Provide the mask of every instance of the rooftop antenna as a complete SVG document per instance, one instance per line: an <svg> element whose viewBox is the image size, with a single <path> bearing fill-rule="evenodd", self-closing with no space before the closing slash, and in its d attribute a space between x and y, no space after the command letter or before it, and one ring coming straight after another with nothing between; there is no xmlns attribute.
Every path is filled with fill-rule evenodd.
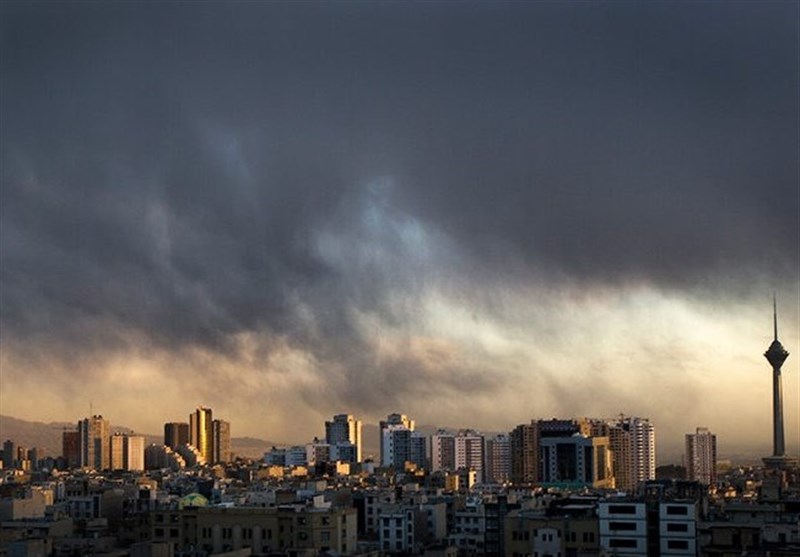
<svg viewBox="0 0 800 557"><path fill-rule="evenodd" d="M778 341L777 328L777 317L776 300L776 296L774 292L773 294L773 306L774 328L774 340Z"/></svg>

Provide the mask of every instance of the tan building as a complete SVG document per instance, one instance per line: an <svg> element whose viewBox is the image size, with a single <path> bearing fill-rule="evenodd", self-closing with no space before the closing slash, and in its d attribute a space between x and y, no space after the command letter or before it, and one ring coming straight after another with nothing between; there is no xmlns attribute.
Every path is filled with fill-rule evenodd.
<svg viewBox="0 0 800 557"><path fill-rule="evenodd" d="M89 418L86 418L78 422L78 427L80 447L80 466L97 470L106 470L110 468L110 449L109 445L110 427L109 422L100 415L96 415Z"/></svg>
<svg viewBox="0 0 800 557"><path fill-rule="evenodd" d="M155 511L150 514L149 539L155 542L171 542L178 551L192 547L196 550L212 553L219 553L250 548L253 553L285 552L291 550L329 551L344 555L355 553L357 538L357 510L352 508L344 509L304 508L297 505L277 508L217 507L195 507L165 511Z"/></svg>
<svg viewBox="0 0 800 557"><path fill-rule="evenodd" d="M511 481L516 484L531 484L539 481L539 450L538 445L539 441L538 426L535 420L528 424L523 424L516 427L510 434Z"/></svg>
<svg viewBox="0 0 800 557"><path fill-rule="evenodd" d="M510 557L525 557L533 555L599 555L599 528L597 518L589 513L585 516L546 517L540 511L518 510L508 514L505 520L505 554Z"/></svg>
<svg viewBox="0 0 800 557"><path fill-rule="evenodd" d="M231 438L230 423L223 420L216 419L212 421L213 449L213 456L212 463L227 463L232 462Z"/></svg>
<svg viewBox="0 0 800 557"><path fill-rule="evenodd" d="M111 457L110 466L112 470L144 471L144 463L145 438L142 436L118 433L110 437L110 447Z"/></svg>

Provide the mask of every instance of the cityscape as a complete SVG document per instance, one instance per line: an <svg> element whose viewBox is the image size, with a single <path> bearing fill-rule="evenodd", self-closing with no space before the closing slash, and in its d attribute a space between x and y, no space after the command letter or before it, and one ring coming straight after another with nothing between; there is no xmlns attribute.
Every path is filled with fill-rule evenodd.
<svg viewBox="0 0 800 557"><path fill-rule="evenodd" d="M109 420L98 414L79 420L76 430L63 428L61 455L47 455L35 448L26 449L10 439L3 443L0 512L4 547L7 555L398 555L671 556L800 555L800 459L786 454L781 369L789 354L778 339L777 305L773 299L774 338L764 355L773 372L773 450L758 467L720 466L716 435L703 426L685 435L685 466L656 470L656 428L648 419L621 415L615 419L538 419L490 437L473 430L438 430L430 436L415 430L415 420L395 412L380 422L380 458L363 458L363 423L351 414L339 414L324 422L325 436L305 444L271 449L258 459L236 457L231 450L231 423L214 417L212 408L197 407L184 422L164 422L162 442L145 445L145 436L111 431Z"/></svg>
<svg viewBox="0 0 800 557"><path fill-rule="evenodd" d="M800 557L800 0L558 0L113 0L1 0L0 5L0 557L402 557Z"/></svg>

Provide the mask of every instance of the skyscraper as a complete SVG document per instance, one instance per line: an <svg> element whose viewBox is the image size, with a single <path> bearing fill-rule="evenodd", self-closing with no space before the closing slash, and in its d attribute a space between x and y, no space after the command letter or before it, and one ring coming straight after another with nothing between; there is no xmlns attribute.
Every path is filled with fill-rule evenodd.
<svg viewBox="0 0 800 557"><path fill-rule="evenodd" d="M86 418L78 422L78 429L80 440L80 466L97 470L106 470L110 468L110 427L109 422L100 415L95 415L90 418Z"/></svg>
<svg viewBox="0 0 800 557"><path fill-rule="evenodd" d="M439 429L431 438L431 470L435 471L440 470L452 472L462 469L470 469L476 471L477 481L481 482L485 481L484 472L484 460L485 444L483 435L471 430L461 430L455 434Z"/></svg>
<svg viewBox="0 0 800 557"><path fill-rule="evenodd" d="M535 420L530 423L519 425L510 432L511 470L511 481L516 484L531 484L539 481L539 429Z"/></svg>
<svg viewBox="0 0 800 557"><path fill-rule="evenodd" d="M172 422L164 424L164 445L174 449L179 446L185 444L190 443L189 424L185 423Z"/></svg>
<svg viewBox="0 0 800 557"><path fill-rule="evenodd" d="M17 456L16 451L16 447L15 443L11 440L6 440L3 445L3 452L2 456L3 466L6 469L13 469L15 466L15 461Z"/></svg>
<svg viewBox="0 0 800 557"><path fill-rule="evenodd" d="M81 460L81 449L80 434L78 431L64 430L62 433L62 455L64 459L66 467L69 469L79 467Z"/></svg>
<svg viewBox="0 0 800 557"><path fill-rule="evenodd" d="M213 454L212 463L228 463L232 461L230 426L229 422L223 420L215 419L212 423L212 440Z"/></svg>
<svg viewBox="0 0 800 557"><path fill-rule="evenodd" d="M707 428L698 427L695 434L686 434L685 439L685 452L687 475L687 479L700 482L706 485L713 485L716 481L716 466L717 456L716 435L712 434Z"/></svg>
<svg viewBox="0 0 800 557"><path fill-rule="evenodd" d="M143 436L128 434L116 433L110 437L111 466L111 470L141 471L144 470L144 462L145 440Z"/></svg>
<svg viewBox="0 0 800 557"><path fill-rule="evenodd" d="M781 368L789 354L778 340L776 300L773 296L773 315L774 339L764 355L773 369L773 456L762 459L766 468L780 469L796 463L796 459L785 456L785 442L782 397L782 389Z"/></svg>
<svg viewBox="0 0 800 557"><path fill-rule="evenodd" d="M509 434L500 434L486 440L486 481L488 482L501 484L509 481L511 474L511 446Z"/></svg>
<svg viewBox="0 0 800 557"><path fill-rule="evenodd" d="M439 428L431 437L431 471L447 471L451 472L456 470L455 443L455 435L451 432Z"/></svg>
<svg viewBox="0 0 800 557"><path fill-rule="evenodd" d="M409 419L406 415L395 413L388 415L387 420L380 421L381 465L385 467L394 466L397 461L402 468L403 463L407 460L409 456L408 452L409 448L407 444L410 443L410 434L414 431L415 425L414 421ZM408 441L404 441L407 437Z"/></svg>
<svg viewBox="0 0 800 557"><path fill-rule="evenodd" d="M349 443L354 447L356 455L355 462L362 462L362 421L355 419L352 415L346 414L340 414L334 416L332 421L325 421L326 442L332 446Z"/></svg>
<svg viewBox="0 0 800 557"><path fill-rule="evenodd" d="M655 428L646 418L632 417L628 419L628 429L630 433L631 449L632 477L633 482L637 485L642 482L655 479L656 457Z"/></svg>
<svg viewBox="0 0 800 557"><path fill-rule="evenodd" d="M214 451L213 450L213 424L212 412L211 408L199 407L189 416L190 430L190 436L189 443L199 451L206 463L213 462Z"/></svg>

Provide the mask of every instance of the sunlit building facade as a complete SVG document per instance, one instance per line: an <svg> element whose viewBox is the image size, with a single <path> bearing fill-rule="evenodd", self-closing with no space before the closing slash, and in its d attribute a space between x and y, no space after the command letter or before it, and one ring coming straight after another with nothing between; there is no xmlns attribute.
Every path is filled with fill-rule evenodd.
<svg viewBox="0 0 800 557"><path fill-rule="evenodd" d="M326 442L334 447L340 444L344 445L349 444L355 449L355 458L352 462L362 462L362 422L354 418L354 416L347 414L334 415L333 420L325 422ZM341 454L345 454L344 448Z"/></svg>
<svg viewBox="0 0 800 557"><path fill-rule="evenodd" d="M190 444L199 451L205 462L212 462L214 454L213 445L213 418L211 408L199 407L190 416Z"/></svg>
<svg viewBox="0 0 800 557"><path fill-rule="evenodd" d="M80 443L80 466L86 468L98 470L106 470L110 468L110 448L109 444L110 434L110 423L100 415L96 415L85 419L78 422L78 428Z"/></svg>

